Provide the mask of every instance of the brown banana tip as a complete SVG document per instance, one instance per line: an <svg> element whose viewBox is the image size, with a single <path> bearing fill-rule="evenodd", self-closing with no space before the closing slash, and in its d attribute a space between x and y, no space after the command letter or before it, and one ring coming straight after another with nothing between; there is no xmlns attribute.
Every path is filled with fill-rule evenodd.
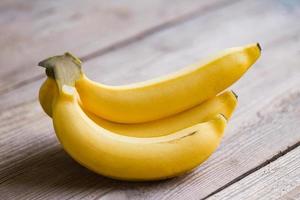
<svg viewBox="0 0 300 200"><path fill-rule="evenodd" d="M42 62L41 60L38 64L38 66L43 67L45 67L44 63L44 59Z"/></svg>
<svg viewBox="0 0 300 200"><path fill-rule="evenodd" d="M221 116L227 121L228 121L227 117L222 113L220 113Z"/></svg>
<svg viewBox="0 0 300 200"><path fill-rule="evenodd" d="M260 51L262 51L261 45L258 43L256 43L256 44Z"/></svg>
<svg viewBox="0 0 300 200"><path fill-rule="evenodd" d="M237 99L238 99L238 95L232 90L231 91L235 97Z"/></svg>

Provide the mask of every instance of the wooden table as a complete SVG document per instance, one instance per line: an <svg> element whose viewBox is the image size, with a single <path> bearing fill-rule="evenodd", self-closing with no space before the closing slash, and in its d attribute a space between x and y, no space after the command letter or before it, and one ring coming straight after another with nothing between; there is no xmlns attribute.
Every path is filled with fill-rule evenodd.
<svg viewBox="0 0 300 200"><path fill-rule="evenodd" d="M0 200L14 199L148 199L266 199L300 199L300 2L296 0L228 1L223 0L201 1L197 0L105 1L87 1L62 0L58 1L14 0L1 0L0 7L0 189ZM50 118L42 110L37 99L38 90L45 77L43 69L36 67L38 62L47 57L69 51L81 57L84 62L84 71L94 80L113 85L130 83L145 80L175 71L224 48L252 43L259 41L263 49L261 58L246 75L232 87L239 95L239 106L230 123L220 147L208 160L194 171L186 175L164 181L156 182L134 183L111 180L92 173L75 162L64 152L55 136Z"/></svg>

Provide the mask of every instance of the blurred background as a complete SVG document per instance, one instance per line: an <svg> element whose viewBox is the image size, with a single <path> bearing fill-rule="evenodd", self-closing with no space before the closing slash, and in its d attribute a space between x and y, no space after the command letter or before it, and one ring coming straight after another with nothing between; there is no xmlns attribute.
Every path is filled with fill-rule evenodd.
<svg viewBox="0 0 300 200"><path fill-rule="evenodd" d="M0 0L0 180L0 199L28 199L35 198L62 199L83 197L89 199L104 197L115 199L143 199L208 198L233 185L248 174L265 167L270 159L278 158L279 152L299 152L300 131L299 127L300 121L300 0L205 0L162 0L140 1L125 0L97 1L62 0L58 1L34 0ZM97 176L78 165L64 153L55 136L50 119L44 114L38 103L38 89L45 78L44 69L36 66L38 62L50 56L71 52L82 59L84 72L92 79L105 84L114 85L126 84L146 80L173 72L226 48L243 45L259 41L263 49L261 58L241 80L231 88L239 94L239 106L230 124L223 143L217 152L201 167L188 175L165 182L143 184L121 183ZM252 187L237 187L238 195L248 190L257 195L268 193L267 186L272 189L277 179L270 179L269 184ZM284 194L300 188L300 176L298 172L277 188L281 190L284 185L291 184ZM291 168L295 173L300 171L299 163ZM287 173L279 177L288 177Z"/></svg>

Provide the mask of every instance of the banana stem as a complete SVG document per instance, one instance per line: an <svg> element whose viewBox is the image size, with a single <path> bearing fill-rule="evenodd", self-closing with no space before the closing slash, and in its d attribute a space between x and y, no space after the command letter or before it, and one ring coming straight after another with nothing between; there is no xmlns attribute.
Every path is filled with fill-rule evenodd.
<svg viewBox="0 0 300 200"><path fill-rule="evenodd" d="M76 80L80 78L82 73L81 68L81 63L80 59L72 55L72 54L68 52L63 55L50 57L40 62L39 63L38 65L42 67L46 68L46 74L47 76L55 79L57 84L60 91L62 90L63 85L66 85L74 87L75 85Z"/></svg>

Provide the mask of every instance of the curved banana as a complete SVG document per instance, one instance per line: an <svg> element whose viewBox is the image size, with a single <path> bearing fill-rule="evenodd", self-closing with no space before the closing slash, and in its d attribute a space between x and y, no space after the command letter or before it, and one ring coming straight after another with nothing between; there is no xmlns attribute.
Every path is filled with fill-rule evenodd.
<svg viewBox="0 0 300 200"><path fill-rule="evenodd" d="M207 122L198 124L170 135L152 138L138 138L119 135L103 128L91 120L82 110L76 99L76 91L74 87L62 85L53 105L53 123L58 138L66 151L76 160L81 164L95 172L105 176L117 179L136 181L145 180L155 180L169 178L186 172L194 168L207 159L215 150L218 146L222 137L226 124L225 118L221 115L216 116L215 118Z"/></svg>
<svg viewBox="0 0 300 200"><path fill-rule="evenodd" d="M43 83L40 88L39 93L39 101L42 108L46 114L50 117L52 117L52 111L53 99L58 95L58 91L57 86L55 80L51 78L47 78Z"/></svg>
<svg viewBox="0 0 300 200"><path fill-rule="evenodd" d="M100 117L111 121L123 123L138 123L156 120L167 117L191 108L216 95L231 85L241 77L258 58L260 55L261 49L258 43L245 46L228 49L206 61L168 76L144 82L122 86L108 86L91 81L85 76L81 70L81 61L68 53L64 55L51 57L39 63L40 66L46 67L49 75L54 76L60 80L64 79L64 82L70 85L74 84L74 80L76 80L75 86L79 94L84 108Z"/></svg>
<svg viewBox="0 0 300 200"><path fill-rule="evenodd" d="M199 105L190 109L169 117L158 120L153 121L144 123L132 124L122 124L108 121L97 116L87 111L81 106L85 113L96 123L100 126L110 131L120 134L129 136L142 137L154 137L166 135L170 134L183 129L205 121L220 113L224 115L228 120L234 111L237 104L237 99L235 94L231 91L227 91L202 103ZM45 112L51 117L52 115L52 105L53 100L58 94L58 89L55 80L51 78L47 78L41 87L39 95L40 102Z"/></svg>

